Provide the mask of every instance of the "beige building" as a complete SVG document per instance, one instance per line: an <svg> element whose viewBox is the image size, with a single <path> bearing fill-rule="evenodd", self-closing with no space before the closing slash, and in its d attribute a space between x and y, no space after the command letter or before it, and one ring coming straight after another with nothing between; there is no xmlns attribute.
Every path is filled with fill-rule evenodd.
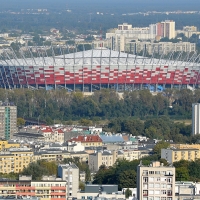
<svg viewBox="0 0 200 200"><path fill-rule="evenodd" d="M55 142L64 143L64 132L60 129L54 129L50 127L46 126L48 127L41 128L39 131L39 133L41 133L44 137L45 142Z"/></svg>
<svg viewBox="0 0 200 200"><path fill-rule="evenodd" d="M195 160L200 158L200 150L198 149L161 149L161 158L165 159L170 163L176 162L182 160L195 161Z"/></svg>
<svg viewBox="0 0 200 200"><path fill-rule="evenodd" d="M172 166L163 166L160 162L156 161L149 166L145 166L141 163L137 168L137 198L140 200L174 200L175 198L175 168Z"/></svg>
<svg viewBox="0 0 200 200"><path fill-rule="evenodd" d="M103 165L108 166L106 167L112 166L113 166L113 165L116 161L118 157L117 151L109 152L111 151L102 151L104 152L100 152L94 153L89 155L89 159L88 163L90 170L94 171L98 171L100 166Z"/></svg>
<svg viewBox="0 0 200 200"><path fill-rule="evenodd" d="M121 150L117 151L113 150L115 151L100 151L95 153L89 154L89 158L88 162L89 168L93 171L98 171L98 170L101 165L105 165L107 167L113 166L117 159L125 159L129 161L136 160L140 159L142 156L141 151L135 150Z"/></svg>
<svg viewBox="0 0 200 200"><path fill-rule="evenodd" d="M182 34L181 33L185 35L183 36L190 38L193 34L200 35L200 31L199 33L196 26L184 26L182 30L176 30L176 37L178 34Z"/></svg>
<svg viewBox="0 0 200 200"><path fill-rule="evenodd" d="M12 138L13 134L17 132L17 107L6 102L7 103L4 103L0 102L0 138L3 138L7 140L11 138Z"/></svg>
<svg viewBox="0 0 200 200"><path fill-rule="evenodd" d="M170 144L171 149L172 148L183 149L199 149L200 151L200 144Z"/></svg>
<svg viewBox="0 0 200 200"><path fill-rule="evenodd" d="M25 168L33 161L33 152L29 149L18 148L14 149L14 148L8 151L2 152L0 154L0 173L10 173L12 172L17 173L21 172Z"/></svg>
<svg viewBox="0 0 200 200"><path fill-rule="evenodd" d="M196 45L195 43L185 42L171 43L173 42L158 42L158 43L147 41L140 41L136 40L136 41L129 42L125 44L125 50L126 52L130 52L136 54L137 54L144 51L144 50L150 55L155 54L159 54L159 55L163 54L167 54L173 51L178 52L195 52L196 50Z"/></svg>
<svg viewBox="0 0 200 200"><path fill-rule="evenodd" d="M19 148L20 146L20 144L19 143L9 142L7 140L3 140L1 141L0 142L0 151L5 150L11 148Z"/></svg>

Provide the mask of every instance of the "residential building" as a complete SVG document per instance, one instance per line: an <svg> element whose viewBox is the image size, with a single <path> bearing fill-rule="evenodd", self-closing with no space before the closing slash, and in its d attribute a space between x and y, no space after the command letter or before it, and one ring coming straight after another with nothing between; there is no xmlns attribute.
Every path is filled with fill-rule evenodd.
<svg viewBox="0 0 200 200"><path fill-rule="evenodd" d="M38 198L41 200L55 200L59 199L62 200L66 200L67 196L67 189L66 181L60 180L59 179L51 180L33 181L28 178L24 177L19 180L15 180L1 179L0 182L1 187L0 188L0 196L4 196L6 199L9 198L14 198L18 197L22 199L27 198L31 199L32 198L36 199Z"/></svg>
<svg viewBox="0 0 200 200"><path fill-rule="evenodd" d="M0 173L12 173L10 172L18 173L22 171L25 168L32 162L33 158L33 153L30 149L22 148L11 148L13 149L9 149L9 151L0 152Z"/></svg>
<svg viewBox="0 0 200 200"><path fill-rule="evenodd" d="M125 159L129 161L136 160L140 159L142 156L142 152L138 150L115 150L111 151L105 150L104 151L100 151L90 154L89 153L89 158L88 163L90 170L94 171L98 171L98 170L101 165L105 165L107 167L113 166L117 159Z"/></svg>
<svg viewBox="0 0 200 200"><path fill-rule="evenodd" d="M54 129L50 127L46 126L46 127L41 128L39 132L40 133L44 136L44 140L47 142L57 142L64 143L64 132L60 129Z"/></svg>
<svg viewBox="0 0 200 200"><path fill-rule="evenodd" d="M174 143L170 144L170 148L183 149L199 149L200 151L200 144L172 144Z"/></svg>
<svg viewBox="0 0 200 200"><path fill-rule="evenodd" d="M0 138L3 138L7 140L11 138L12 138L13 134L17 132L17 107L13 105L15 104L9 103L4 103L0 102Z"/></svg>
<svg viewBox="0 0 200 200"><path fill-rule="evenodd" d="M94 171L98 171L100 166L103 165L108 166L106 167L112 166L113 166L113 165L116 161L118 157L118 152L116 151L110 152L112 151L102 151L104 152L99 151L101 152L97 152L89 155L88 165L89 165L90 170Z"/></svg>
<svg viewBox="0 0 200 200"><path fill-rule="evenodd" d="M12 142L5 140L1 140L0 143L0 151L5 150L11 148L18 148L21 146L19 145L21 144Z"/></svg>
<svg viewBox="0 0 200 200"><path fill-rule="evenodd" d="M137 198L140 200L174 200L175 198L175 167L171 166L162 166L164 165L157 161L153 162L152 163L152 164L148 166L143 166L142 162L138 165L137 170Z"/></svg>
<svg viewBox="0 0 200 200"><path fill-rule="evenodd" d="M182 160L195 161L195 160L200 158L200 150L198 149L161 149L161 158L165 159L170 163L176 162Z"/></svg>
<svg viewBox="0 0 200 200"><path fill-rule="evenodd" d="M86 180L86 175L85 171L81 171L79 174L79 178L81 182L85 182Z"/></svg>
<svg viewBox="0 0 200 200"><path fill-rule="evenodd" d="M189 38L194 34L199 35L200 33L200 31L199 33L196 26L184 26L182 30L176 30L176 37L178 34L182 34L186 37Z"/></svg>
<svg viewBox="0 0 200 200"><path fill-rule="evenodd" d="M171 20L167 20L157 23L157 34L156 34L157 36L166 37L170 39L175 38L175 21Z"/></svg>
<svg viewBox="0 0 200 200"><path fill-rule="evenodd" d="M101 200L110 199L125 199L125 195L120 191L118 191L118 185L106 185L86 184L85 186L85 190L83 193L82 191L77 193L77 199L97 199Z"/></svg>
<svg viewBox="0 0 200 200"><path fill-rule="evenodd" d="M200 103L193 103L192 106L192 133L193 135L200 134Z"/></svg>
<svg viewBox="0 0 200 200"><path fill-rule="evenodd" d="M125 44L125 51L127 52L131 52L135 54L146 52L146 54L152 55L159 54L159 55L163 54L167 54L174 51L177 52L195 52L196 50L196 45L195 43L185 42L179 42L175 43L169 42L162 42L146 41L142 41L134 40L136 41L132 41Z"/></svg>
<svg viewBox="0 0 200 200"><path fill-rule="evenodd" d="M77 197L77 193L79 188L79 169L75 164L71 163L72 164L60 164L58 167L58 177L59 177L64 181L66 181L67 187L67 197Z"/></svg>
<svg viewBox="0 0 200 200"><path fill-rule="evenodd" d="M79 143L75 142L68 142L67 146L67 150L70 152L76 152L85 151L85 145L84 147L81 143L77 142Z"/></svg>
<svg viewBox="0 0 200 200"><path fill-rule="evenodd" d="M67 141L70 142L78 142L82 144L82 145L86 147L97 146L102 146L102 139L98 136L100 135L79 135L79 136L72 138L69 140Z"/></svg>

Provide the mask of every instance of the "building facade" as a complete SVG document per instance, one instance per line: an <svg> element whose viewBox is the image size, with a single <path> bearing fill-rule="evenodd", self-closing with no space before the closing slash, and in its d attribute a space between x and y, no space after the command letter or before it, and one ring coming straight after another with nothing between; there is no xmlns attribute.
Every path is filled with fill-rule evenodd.
<svg viewBox="0 0 200 200"><path fill-rule="evenodd" d="M35 181L29 180L25 178L27 180L11 180L3 179L5 180L0 180L0 186L1 184L0 191L0 196L4 196L5 198L14 199L17 197L21 199L30 199L34 197L35 199L46 200L55 200L59 199L62 200L66 200L67 196L67 192L66 181L56 179L54 180L49 180Z"/></svg>
<svg viewBox="0 0 200 200"><path fill-rule="evenodd" d="M76 165L72 163L73 164L64 164L66 165L60 164L58 167L58 177L59 177L64 181L66 181L67 191L67 197L69 198L73 197L77 197L77 193L79 188L79 169Z"/></svg>
<svg viewBox="0 0 200 200"><path fill-rule="evenodd" d="M200 150L195 148L193 149L161 149L161 158L165 159L170 163L176 162L182 160L195 161L195 160L200 158Z"/></svg>
<svg viewBox="0 0 200 200"><path fill-rule="evenodd" d="M192 133L193 135L200 134L200 104L198 103L193 103L192 106Z"/></svg>
<svg viewBox="0 0 200 200"><path fill-rule="evenodd" d="M8 103L4 103L0 102L0 137L5 139L7 140L11 138L12 138L13 134L17 132L17 107Z"/></svg>
<svg viewBox="0 0 200 200"><path fill-rule="evenodd" d="M157 161L152 163L150 166L143 166L141 162L140 164L137 168L137 196L139 200L174 200L175 198L175 168L172 166L164 166L159 162Z"/></svg>
<svg viewBox="0 0 200 200"><path fill-rule="evenodd" d="M125 44L125 50L126 52L130 52L136 54L143 53L151 55L156 54L160 55L162 54L166 55L173 51L176 52L195 52L196 50L196 45L195 43L185 42L171 43L173 42L156 42L144 41L140 41L136 40Z"/></svg>

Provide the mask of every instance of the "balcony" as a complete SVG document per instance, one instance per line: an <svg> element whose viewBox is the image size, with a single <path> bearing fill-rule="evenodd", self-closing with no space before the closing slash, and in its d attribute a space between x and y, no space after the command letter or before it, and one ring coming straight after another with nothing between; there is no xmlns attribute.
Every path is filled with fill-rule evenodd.
<svg viewBox="0 0 200 200"><path fill-rule="evenodd" d="M64 186L53 186L52 185L51 190L66 190L66 187Z"/></svg>
<svg viewBox="0 0 200 200"><path fill-rule="evenodd" d="M66 196L66 192L51 192L51 196Z"/></svg>
<svg viewBox="0 0 200 200"><path fill-rule="evenodd" d="M35 192L16 192L16 195L19 196L35 196Z"/></svg>
<svg viewBox="0 0 200 200"><path fill-rule="evenodd" d="M19 190L35 190L35 187L29 186L16 186L16 189Z"/></svg>

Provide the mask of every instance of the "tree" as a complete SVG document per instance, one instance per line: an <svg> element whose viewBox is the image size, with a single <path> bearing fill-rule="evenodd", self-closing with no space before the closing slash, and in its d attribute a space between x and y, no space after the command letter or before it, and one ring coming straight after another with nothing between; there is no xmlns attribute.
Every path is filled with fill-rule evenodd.
<svg viewBox="0 0 200 200"><path fill-rule="evenodd" d="M136 187L136 171L134 170L130 170L132 169L124 171L123 172L119 174L119 180L118 182L120 191L123 188L132 188Z"/></svg>
<svg viewBox="0 0 200 200"><path fill-rule="evenodd" d="M180 168L176 168L176 181L189 181L190 177L189 176L189 172L187 167L178 167Z"/></svg>
<svg viewBox="0 0 200 200"><path fill-rule="evenodd" d="M17 118L17 125L18 127L26 125L25 124L25 120L22 118Z"/></svg>
<svg viewBox="0 0 200 200"><path fill-rule="evenodd" d="M165 149L169 147L171 145L169 143L164 141L161 141L159 142L155 145L153 149L153 153L159 155L160 157L161 153L161 149Z"/></svg>
<svg viewBox="0 0 200 200"><path fill-rule="evenodd" d="M84 183L80 181L79 184L79 189L82 191L86 190L85 189L85 184Z"/></svg>
<svg viewBox="0 0 200 200"><path fill-rule="evenodd" d="M132 192L128 187L125 192L125 198L128 198L132 196Z"/></svg>

